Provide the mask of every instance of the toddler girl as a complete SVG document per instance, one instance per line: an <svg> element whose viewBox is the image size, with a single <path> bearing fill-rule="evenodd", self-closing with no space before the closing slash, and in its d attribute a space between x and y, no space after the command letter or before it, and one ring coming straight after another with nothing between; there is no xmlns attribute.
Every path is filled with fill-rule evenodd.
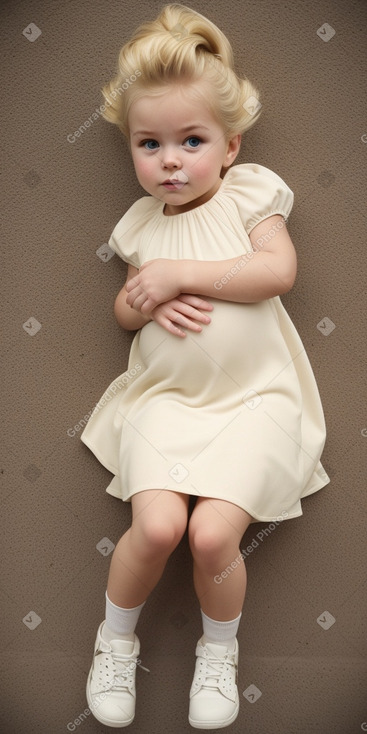
<svg viewBox="0 0 367 734"><path fill-rule="evenodd" d="M115 317L125 329L138 331L131 347L128 369L107 388L82 434L82 440L115 476L106 491L132 504L132 524L113 551L107 587L105 619L98 629L93 660L87 684L88 705L99 722L112 727L125 727L133 721L135 710L135 675L141 649L135 629L144 604L161 577L167 561L187 530L193 561L193 579L202 617L203 634L196 646L196 662L189 702L189 723L197 729L224 728L237 718L240 703L237 688L238 644L237 635L246 589L246 571L239 545L250 522L273 522L302 515L300 499L322 488L329 480L320 462L325 439L324 417L316 382L300 338L279 297L290 290L296 277L296 254L285 223L293 204L293 193L278 175L262 165L247 163L230 167L238 155L242 134L251 127L260 114L259 94L249 81L234 73L231 46L221 31L207 19L182 5L167 5L154 22L144 24L120 51L118 76L102 90L106 101L105 118L118 125L127 139L139 183L149 195L139 199L117 223L108 244L128 265L126 282L115 300ZM198 498L188 522L188 507L190 495Z"/></svg>

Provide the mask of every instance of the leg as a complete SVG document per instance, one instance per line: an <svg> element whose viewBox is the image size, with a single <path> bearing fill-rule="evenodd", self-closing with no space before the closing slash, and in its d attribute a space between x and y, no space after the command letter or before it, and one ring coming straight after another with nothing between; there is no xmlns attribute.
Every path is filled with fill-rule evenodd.
<svg viewBox="0 0 367 734"><path fill-rule="evenodd" d="M107 589L106 620L98 629L93 660L87 683L87 698L89 707L96 719L107 726L124 727L134 720L136 699L135 678L140 649L140 642L134 631L142 605L159 580L169 556L181 539L187 525L189 497L175 492L163 490L146 490L132 497L133 520L131 526L116 546L111 562Z"/></svg>
<svg viewBox="0 0 367 734"><path fill-rule="evenodd" d="M240 554L239 544L246 530L252 519L249 514L237 506L226 501L200 497L197 502L189 522L189 541L194 560L194 582L195 590L203 612L212 619L220 621L234 620L241 612L245 596L247 576L243 559ZM219 575L229 567L230 571L225 579Z"/></svg>
<svg viewBox="0 0 367 734"><path fill-rule="evenodd" d="M140 492L132 497L132 506L133 518L131 527L121 538L114 551L111 562L107 588L107 593L110 600L119 607L128 608L136 607L144 602L161 577L168 558L180 541L185 531L187 524L189 496L166 490L149 490Z"/></svg>
<svg viewBox="0 0 367 734"><path fill-rule="evenodd" d="M235 505L225 501L206 498L199 498L192 514L189 525L189 539L194 561L194 585L201 606L204 636L199 640L196 650L196 663L194 677L190 692L189 722L194 728L205 729L213 729L226 727L236 719L239 709L239 697L236 682L238 663L238 642L236 636L246 589L246 572L239 546L242 536L252 519L250 515ZM221 575L228 568L229 574L224 580Z"/></svg>

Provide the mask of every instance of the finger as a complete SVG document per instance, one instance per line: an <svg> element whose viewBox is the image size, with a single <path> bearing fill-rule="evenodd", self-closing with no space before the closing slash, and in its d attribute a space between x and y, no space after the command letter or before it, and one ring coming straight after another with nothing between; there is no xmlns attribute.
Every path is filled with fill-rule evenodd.
<svg viewBox="0 0 367 734"><path fill-rule="evenodd" d="M178 336L182 338L186 337L186 333L184 332L176 326L171 322L170 321L168 327L167 325L167 330L174 335Z"/></svg>
<svg viewBox="0 0 367 734"><path fill-rule="evenodd" d="M184 332L174 323L169 319L164 317L159 317L161 318L156 319L157 323L159 324L169 332L173 334L182 338L186 336L185 332Z"/></svg>
<svg viewBox="0 0 367 734"><path fill-rule="evenodd" d="M191 320L200 322L205 324L209 324L211 322L211 318L207 314L202 312L196 308L182 301L177 301L172 304L175 310L182 315L187 317Z"/></svg>
<svg viewBox="0 0 367 734"><path fill-rule="evenodd" d="M171 318L172 322L176 324L197 332L201 332L202 328L196 321L191 319L187 317L181 313L175 313Z"/></svg>
<svg viewBox="0 0 367 734"><path fill-rule="evenodd" d="M132 299L134 300L130 303L131 307L138 311L142 312L142 308L145 303L146 299L146 294L142 293Z"/></svg>
<svg viewBox="0 0 367 734"><path fill-rule="evenodd" d="M207 301L197 296L190 294L182 294L177 298L183 302L193 306L196 308L199 308L203 310L209 310L209 311L213 310L213 305Z"/></svg>
<svg viewBox="0 0 367 734"><path fill-rule="evenodd" d="M130 279L126 284L125 288L128 293L132 291L138 284L138 277L140 276L135 276L135 277Z"/></svg>
<svg viewBox="0 0 367 734"><path fill-rule="evenodd" d="M202 331L202 327L197 323L188 319L185 319L185 322L182 323L182 326L186 326L184 327L190 330L198 333Z"/></svg>
<svg viewBox="0 0 367 734"><path fill-rule="evenodd" d="M152 301L152 299L148 297L144 296L144 300L145 299L140 307L140 310L142 314L149 314L158 304Z"/></svg>
<svg viewBox="0 0 367 734"><path fill-rule="evenodd" d="M192 307L187 305L182 313L181 311L182 316L185 320L185 327L189 322L190 324L194 323L199 322L203 324L208 325L211 321L210 317L207 314L203 313ZM200 326L198 330L202 330ZM196 325L199 326L199 324ZM192 328L192 326L189 327Z"/></svg>
<svg viewBox="0 0 367 734"><path fill-rule="evenodd" d="M136 286L135 288L130 289L130 290L126 298L126 303L127 301L128 305L132 305L132 304L135 300L142 292L140 288Z"/></svg>

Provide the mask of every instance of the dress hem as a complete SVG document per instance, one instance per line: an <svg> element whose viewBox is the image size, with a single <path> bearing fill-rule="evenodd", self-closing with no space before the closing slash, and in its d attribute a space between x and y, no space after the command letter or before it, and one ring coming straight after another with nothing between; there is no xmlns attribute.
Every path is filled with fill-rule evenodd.
<svg viewBox="0 0 367 734"><path fill-rule="evenodd" d="M235 505L249 514L253 519L250 524L257 522L275 522L279 523L289 519L293 519L303 515L301 500L315 493L324 487L330 482L330 478L324 479L319 481L310 488L306 493L302 494L296 504L297 508L292 512L283 511L276 515L270 516L261 516L249 507L239 504L238 499L231 496L221 497L216 497L212 495L208 495L198 494L184 487L180 488L176 488L166 486L162 487L153 486L149 488L145 485L130 492L128 496L123 497L118 487L119 483L119 478L116 474L107 489L106 487L106 492L112 496L124 502L131 502L131 497L141 492L155 490L168 491L172 491L195 497L206 497L210 499L217 499L229 502Z"/></svg>
<svg viewBox="0 0 367 734"><path fill-rule="evenodd" d="M95 456L102 465L111 473L118 477L119 476L117 468L111 464L110 464L103 458L98 450L86 437L83 432L80 437L80 439Z"/></svg>
<svg viewBox="0 0 367 734"><path fill-rule="evenodd" d="M192 487L188 488L179 484L175 488L171 487L157 487L156 485L151 487L144 485L133 490L125 497L122 496L118 469L108 462L100 453L96 446L93 445L83 433L80 437L81 441L89 448L101 464L114 476L105 491L112 496L124 502L131 502L131 497L139 492L152 490L173 491L195 497L205 497L227 501L239 507L250 514L253 519L250 525L259 522L281 522L299 517L303 515L301 500L317 492L329 483L330 479L322 467L323 477L318 472L321 466L315 468L314 474L304 491L294 505L294 511L289 513L283 509L283 516L280 511L279 515L267 516L261 516L249 507L239 504L238 499L231 496L221 497L216 497L212 495L205 495L196 493Z"/></svg>

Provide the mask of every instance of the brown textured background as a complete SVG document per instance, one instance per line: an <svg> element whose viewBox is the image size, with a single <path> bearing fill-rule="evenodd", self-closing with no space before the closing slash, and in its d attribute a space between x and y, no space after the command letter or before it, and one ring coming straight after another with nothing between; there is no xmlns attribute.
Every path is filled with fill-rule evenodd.
<svg viewBox="0 0 367 734"><path fill-rule="evenodd" d="M125 278L125 266L116 255L107 261L96 254L128 207L145 193L137 183L124 139L118 130L100 117L73 143L67 140L102 103L100 88L114 73L119 49L140 22L155 17L163 2L3 0L1 5L2 37L2 134L0 140L3 174L2 283L3 287L2 458L1 596L3 625L0 674L2 681L0 728L8 734L91 733L109 731L86 712L85 687L97 627L104 615L104 596L110 557L96 548L115 543L130 524L131 507L104 493L111 476L80 441L78 429L111 381L125 370L132 336L120 328L113 317L113 301ZM298 278L291 292L282 299L302 338L314 370L323 403L328 433L322 461L332 483L303 502L304 516L277 527L247 559L249 583L240 630L240 715L230 730L235 734L352 734L367 730L366 611L367 573L365 471L367 424L364 401L366 350L365 320L366 222L364 169L367 146L365 91L366 75L366 3L361 0L296 2L241 0L198 2L191 5L217 23L232 41L238 69L260 88L263 114L244 139L237 163L258 162L278 172L296 194L288 226L298 254ZM192 585L190 556L186 536L170 559L164 576L142 612L137 631L142 644L142 662L151 672L137 671L138 701L136 720L128 730L140 734L182 734L193 731L187 722L188 694L193 672L195 643L202 632L199 609ZM252 704L241 694L254 684L262 695ZM327 43L316 33L327 22L336 32ZM264 526L252 525L240 546L244 549ZM316 621L326 612L336 620L327 630ZM321 329L326 315L336 326L327 336ZM25 30L32 22L42 31L37 39ZM32 336L35 319L42 327Z"/></svg>

